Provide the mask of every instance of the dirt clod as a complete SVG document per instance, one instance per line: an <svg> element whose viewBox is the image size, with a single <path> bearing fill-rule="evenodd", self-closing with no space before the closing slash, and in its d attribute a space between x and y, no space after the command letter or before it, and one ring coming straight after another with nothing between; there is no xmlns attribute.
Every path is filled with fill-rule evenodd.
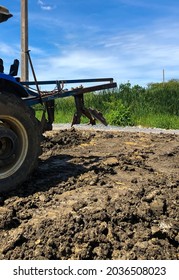
<svg viewBox="0 0 179 280"><path fill-rule="evenodd" d="M0 259L55 259L59 260L76 259L179 259L179 140L179 135L161 134L148 134L142 133L86 131L82 132L74 129L49 132L45 134L42 144L43 153L39 159L39 164L37 169L26 182L7 195L0 195Z"/></svg>

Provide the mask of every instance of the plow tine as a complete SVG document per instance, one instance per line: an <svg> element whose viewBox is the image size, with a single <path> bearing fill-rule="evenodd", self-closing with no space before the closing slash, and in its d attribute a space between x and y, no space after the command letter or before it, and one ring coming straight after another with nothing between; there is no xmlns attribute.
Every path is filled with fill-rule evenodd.
<svg viewBox="0 0 179 280"><path fill-rule="evenodd" d="M84 98L83 94L79 94L74 96L76 108L76 111L73 117L72 123L71 126L75 125L76 124L80 124L81 118L82 115L86 116L89 120L90 121L89 124L94 125L96 124L96 120L100 121L100 122L106 126L107 126L107 123L101 112L98 111L94 109L90 108L86 108L84 104Z"/></svg>
<svg viewBox="0 0 179 280"><path fill-rule="evenodd" d="M106 126L108 125L108 124L106 120L102 114L102 113L94 109L90 108L88 108L88 110L93 117L95 119L99 121Z"/></svg>
<svg viewBox="0 0 179 280"><path fill-rule="evenodd" d="M95 123L95 121L91 115L88 109L86 108L85 107L84 102L84 98L83 94L79 94L79 95L74 96L76 109L76 113L74 115L71 126L73 126L75 124L80 124L81 118L82 115L86 116L90 121L90 124L94 125Z"/></svg>

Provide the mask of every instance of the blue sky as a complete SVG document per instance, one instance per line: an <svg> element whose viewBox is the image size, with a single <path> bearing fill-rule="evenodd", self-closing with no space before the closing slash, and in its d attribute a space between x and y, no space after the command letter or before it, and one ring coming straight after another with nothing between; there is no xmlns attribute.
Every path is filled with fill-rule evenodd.
<svg viewBox="0 0 179 280"><path fill-rule="evenodd" d="M31 54L37 77L40 80L112 77L119 83L124 83L130 81L132 85L137 84L144 86L151 82L161 82L163 78L163 68L165 71L165 80L179 79L179 0L173 0L83 0L29 0L29 47ZM6 1L1 0L0 5L7 7L14 16L8 21L0 25L0 56L4 59L6 68L8 70L9 65L15 57L20 59L21 48L20 43L20 0Z"/></svg>

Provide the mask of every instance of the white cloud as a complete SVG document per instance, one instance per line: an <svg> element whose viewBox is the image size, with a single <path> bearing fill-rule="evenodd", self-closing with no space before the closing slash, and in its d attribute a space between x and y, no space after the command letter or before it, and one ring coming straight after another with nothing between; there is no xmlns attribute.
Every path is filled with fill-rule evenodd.
<svg viewBox="0 0 179 280"><path fill-rule="evenodd" d="M176 19L168 17L145 23L145 25L135 26L131 29L123 28L119 26L106 30L96 23L87 25L87 23L80 25L80 32L76 22L63 21L61 18L48 16L44 13L35 14L30 13L31 24L35 23L37 18L47 35L45 36L39 32L39 40L40 44L30 46L33 63L37 76L38 80L74 79L81 78L112 77L118 82L127 82L129 79L132 84L146 85L148 83L162 81L162 72L165 68L166 79L179 78L179 73L178 69L179 63L179 38L178 34L179 24ZM20 49L15 48L11 45L0 43L1 56L11 60L10 56L15 58ZM57 36L51 36L51 30L47 29L48 26L54 30L60 30ZM39 0L38 3L41 7L50 6L43 1Z"/></svg>
<svg viewBox="0 0 179 280"><path fill-rule="evenodd" d="M40 79L72 79L79 78L112 77L119 82L127 82L129 79L132 84L139 84L145 86L151 82L158 82L162 81L162 75L163 69L165 69L166 75L166 79L178 78L179 74L178 68L179 62L179 38L175 37L179 28L176 24L169 24L166 30L161 24L157 23L157 25L153 26L133 32L127 31L118 34L107 36L104 41L101 35L96 42L92 39L88 41L88 46L86 46L86 42L80 41L80 45L75 45L72 38L71 45L67 46L61 47L61 52L50 54L45 60L38 59L37 64L37 71Z"/></svg>
<svg viewBox="0 0 179 280"><path fill-rule="evenodd" d="M0 43L1 56L5 55L6 56L11 56L16 54L16 53L13 47L8 44L1 42Z"/></svg>
<svg viewBox="0 0 179 280"><path fill-rule="evenodd" d="M120 65L125 70L120 77L124 77L125 74L127 79L132 80L132 83L138 81L139 85L142 80L147 82L156 81L161 81L163 68L166 69L166 78L168 79L175 78L179 75L179 71L177 74L177 70L179 63L179 38L176 34L179 27L179 24L174 23L169 21L167 27L163 26L163 21L158 22L148 27L143 27L139 30L133 30L133 33L128 30L124 31L107 38L99 43L102 49L106 49L106 53L110 53L114 58L114 63ZM126 73L125 69L128 70Z"/></svg>
<svg viewBox="0 0 179 280"><path fill-rule="evenodd" d="M37 67L38 75L42 76L46 75L49 79L57 79L61 78L66 79L83 78L88 77L94 77L99 74L102 74L102 69L106 69L107 65L112 64L112 57L109 56L107 57L97 52L83 49L78 50L65 52L64 53L46 58L45 61L41 60L38 60Z"/></svg>
<svg viewBox="0 0 179 280"><path fill-rule="evenodd" d="M41 0L38 0L38 4L39 4L42 10L51 11L53 8L54 10L54 6L47 4L45 4L45 2Z"/></svg>
<svg viewBox="0 0 179 280"><path fill-rule="evenodd" d="M45 56L46 52L44 51L45 50L39 47L29 46L30 53L32 53L32 55L38 55Z"/></svg>

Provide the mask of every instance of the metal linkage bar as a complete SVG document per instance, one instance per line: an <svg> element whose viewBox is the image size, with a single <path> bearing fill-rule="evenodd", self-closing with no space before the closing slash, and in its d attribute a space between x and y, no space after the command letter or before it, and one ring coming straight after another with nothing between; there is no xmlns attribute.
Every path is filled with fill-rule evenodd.
<svg viewBox="0 0 179 280"><path fill-rule="evenodd" d="M101 90L113 88L117 87L117 83L113 82L113 78L99 78L97 79L80 79L76 80L50 81L37 81L36 78L34 82L24 82L21 84L28 86L27 92L28 90L29 97L23 99L25 103L29 106L35 105L40 103L45 104L48 116L48 120L45 119L43 114L42 122L44 131L47 130L52 129L52 124L54 120L54 100L58 98L62 98L66 97L73 96L75 100L76 110L72 121L72 125L79 124L81 120L81 116L83 115L88 118L91 125L95 124L97 120L101 122L105 125L107 125L107 122L103 116L101 112L91 108L86 108L84 102L84 94ZM69 84L76 83L76 84L83 83L81 84L88 83L96 83L107 82L103 84L84 87L82 85L65 91L64 86L65 84ZM54 90L50 91L39 91L39 85L49 85L54 83L56 86ZM29 88L30 85L35 85L37 88L37 92ZM38 82L38 87L37 85Z"/></svg>
<svg viewBox="0 0 179 280"><path fill-rule="evenodd" d="M92 92L100 90L108 89L117 87L117 84L115 83L109 83L105 84L94 86L82 88L75 88L71 90L63 91L47 92L46 94L39 96L34 96L33 91L32 93L32 97L24 98L25 103L30 106L43 102L44 102L58 98L80 95L80 94ZM31 92L29 89L28 91L31 96Z"/></svg>
<svg viewBox="0 0 179 280"><path fill-rule="evenodd" d="M108 82L113 83L113 78L99 78L95 79L82 79L66 80L58 80L42 81L38 81L38 85L50 85L54 84L54 85L59 83L64 84L80 83L84 83L99 82ZM24 82L21 82L22 85L35 85L37 84L33 81L28 81Z"/></svg>

